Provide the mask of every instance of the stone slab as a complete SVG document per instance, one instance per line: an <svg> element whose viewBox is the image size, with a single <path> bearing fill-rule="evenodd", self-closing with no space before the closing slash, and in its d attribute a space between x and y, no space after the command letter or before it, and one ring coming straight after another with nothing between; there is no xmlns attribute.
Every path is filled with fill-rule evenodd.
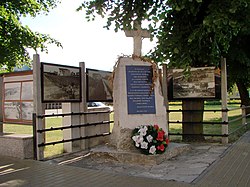
<svg viewBox="0 0 250 187"><path fill-rule="evenodd" d="M9 134L3 133L5 134L0 134L0 155L5 156L9 156L22 159L29 159L33 158L34 154L33 149L33 137L32 135L18 134Z"/></svg>

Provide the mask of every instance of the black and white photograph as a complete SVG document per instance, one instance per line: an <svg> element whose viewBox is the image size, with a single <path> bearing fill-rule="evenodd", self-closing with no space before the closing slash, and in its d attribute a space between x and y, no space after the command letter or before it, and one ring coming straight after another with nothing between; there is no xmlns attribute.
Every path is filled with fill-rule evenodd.
<svg viewBox="0 0 250 187"><path fill-rule="evenodd" d="M87 101L89 102L94 101L109 102L113 100L113 95L112 97L113 92L112 83L112 72L98 70L90 69L86 69L87 77Z"/></svg>
<svg viewBox="0 0 250 187"><path fill-rule="evenodd" d="M5 120L21 120L21 103L19 102L5 102L4 105L4 116Z"/></svg>
<svg viewBox="0 0 250 187"><path fill-rule="evenodd" d="M66 66L54 64L44 63L42 63L42 101L45 102L80 102L81 100L81 72L79 67Z"/></svg>
<svg viewBox="0 0 250 187"><path fill-rule="evenodd" d="M22 120L32 120L33 106L33 102L22 102Z"/></svg>
<svg viewBox="0 0 250 187"><path fill-rule="evenodd" d="M22 82L22 90L21 99L24 100L33 100L33 83L32 81L28 81L26 82Z"/></svg>
<svg viewBox="0 0 250 187"><path fill-rule="evenodd" d="M5 89L4 87L5 93L5 100L9 100L11 101L16 100L20 100L20 96L21 92L20 94L21 88L21 82L13 82L15 83L11 82L13 83L5 83Z"/></svg>
<svg viewBox="0 0 250 187"><path fill-rule="evenodd" d="M173 97L174 99L187 98L215 98L216 95L215 90L215 67L203 67L201 68L191 68L190 73L191 74L186 75L183 73L184 69L173 69Z"/></svg>

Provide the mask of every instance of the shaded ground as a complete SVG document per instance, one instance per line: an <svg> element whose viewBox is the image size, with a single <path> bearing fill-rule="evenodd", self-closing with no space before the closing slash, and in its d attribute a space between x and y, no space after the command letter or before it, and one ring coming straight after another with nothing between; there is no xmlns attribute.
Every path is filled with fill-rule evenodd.
<svg viewBox="0 0 250 187"><path fill-rule="evenodd" d="M220 158L220 157L225 151L229 145L214 144L191 144L191 150L173 158L165 161L157 165L140 165L135 163L131 164L121 163L114 159L115 158L105 156L101 157L97 157L89 152L81 152L58 158L49 161L47 162L62 165L67 165L91 169L98 170L110 173L142 177L158 179L165 180L170 180L190 183L196 179L205 170L213 163Z"/></svg>

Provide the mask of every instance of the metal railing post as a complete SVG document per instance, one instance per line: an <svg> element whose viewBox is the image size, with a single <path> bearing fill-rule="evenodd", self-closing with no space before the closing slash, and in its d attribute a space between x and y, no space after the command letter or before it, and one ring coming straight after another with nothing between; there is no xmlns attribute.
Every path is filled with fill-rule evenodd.
<svg viewBox="0 0 250 187"><path fill-rule="evenodd" d="M37 147L38 149L37 140L37 135L36 120L36 114L34 113L32 114L32 118L33 132L33 149L34 153L33 151L34 156L34 160L37 160Z"/></svg>

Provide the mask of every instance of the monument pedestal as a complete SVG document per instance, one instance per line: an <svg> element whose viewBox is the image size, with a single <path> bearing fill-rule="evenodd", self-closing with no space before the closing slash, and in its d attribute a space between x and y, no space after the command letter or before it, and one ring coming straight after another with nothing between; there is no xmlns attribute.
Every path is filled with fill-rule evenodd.
<svg viewBox="0 0 250 187"><path fill-rule="evenodd" d="M153 64L149 62L141 61L140 59L136 60L131 58L125 57L120 59L114 72L115 74L113 84L114 116L115 122L111 137L111 145L117 148L118 151L131 151L135 150L132 138L132 130L141 125L153 125L157 124L161 128L167 133L167 123L166 108L164 104L164 100L158 76L155 76L154 72L158 73L158 70L154 68Z"/></svg>

